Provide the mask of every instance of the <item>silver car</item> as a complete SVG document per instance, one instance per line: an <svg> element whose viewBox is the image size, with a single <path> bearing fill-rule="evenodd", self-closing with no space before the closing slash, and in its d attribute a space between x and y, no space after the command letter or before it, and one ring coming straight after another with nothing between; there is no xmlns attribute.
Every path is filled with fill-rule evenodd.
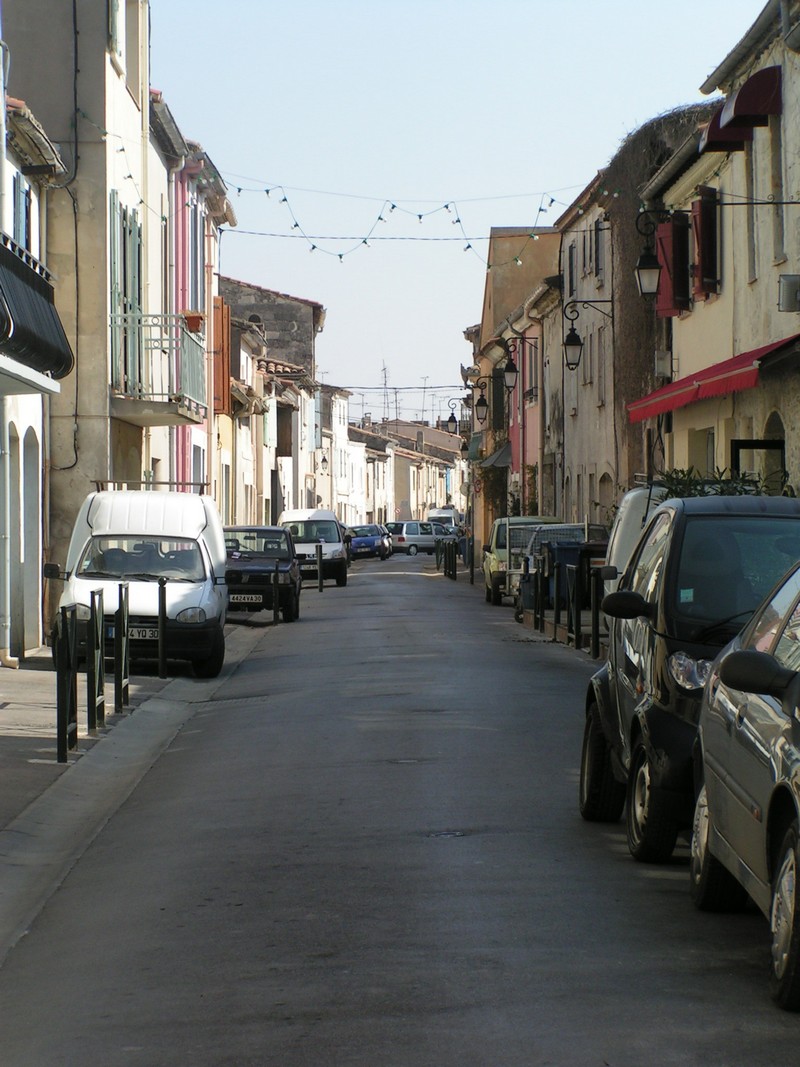
<svg viewBox="0 0 800 1067"><path fill-rule="evenodd" d="M700 763L697 769L698 792L693 825L690 872L692 898L700 910L721 911L740 909L748 894L770 922L771 935L771 993L778 1005L788 1010L800 1010L800 563L795 566L761 605L746 628L717 658L705 689L699 720Z"/></svg>
<svg viewBox="0 0 800 1067"><path fill-rule="evenodd" d="M434 554L437 537L443 536L434 528L438 525L430 522L414 520L387 524L392 535L393 551L397 553L405 553L409 555L415 555L419 552Z"/></svg>

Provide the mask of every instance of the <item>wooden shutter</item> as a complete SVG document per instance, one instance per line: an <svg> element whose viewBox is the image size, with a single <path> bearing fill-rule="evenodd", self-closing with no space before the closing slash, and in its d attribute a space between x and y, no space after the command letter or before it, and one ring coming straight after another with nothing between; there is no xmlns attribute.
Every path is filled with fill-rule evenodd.
<svg viewBox="0 0 800 1067"><path fill-rule="evenodd" d="M656 253L662 269L656 301L656 314L661 317L676 316L691 306L689 268L689 227L688 216L682 212L677 212L667 222L659 224L656 230Z"/></svg>
<svg viewBox="0 0 800 1067"><path fill-rule="evenodd" d="M214 413L232 416L232 402L230 384L230 307L226 305L222 297L214 297L213 312L213 344L212 348L214 395Z"/></svg>
<svg viewBox="0 0 800 1067"><path fill-rule="evenodd" d="M692 294L695 299L705 300L707 296L718 291L719 283L717 244L717 209L718 203L716 190L705 187L699 190L701 194L700 198L691 204L692 231L694 243L694 260L692 272Z"/></svg>

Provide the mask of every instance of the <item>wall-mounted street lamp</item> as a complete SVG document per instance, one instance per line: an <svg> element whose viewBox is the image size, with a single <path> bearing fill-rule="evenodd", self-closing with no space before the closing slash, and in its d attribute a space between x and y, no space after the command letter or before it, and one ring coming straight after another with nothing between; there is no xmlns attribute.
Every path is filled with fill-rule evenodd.
<svg viewBox="0 0 800 1067"><path fill-rule="evenodd" d="M495 338L495 343L507 353L507 359L503 369L503 380L506 391L510 394L516 386L519 372L513 357L516 346L515 340L509 341L503 338ZM479 389L480 394L474 405L475 417L480 424L484 423L488 415L489 405L485 394L488 386L493 379L488 376L481 376L469 382L473 388Z"/></svg>
<svg viewBox="0 0 800 1067"><path fill-rule="evenodd" d="M638 292L642 296L652 296L657 294L659 286L661 271L661 266L653 246L653 240L658 224L669 219L670 213L664 210L648 210L642 209L636 217L636 229L646 240L646 244L640 255L634 270Z"/></svg>
<svg viewBox="0 0 800 1067"><path fill-rule="evenodd" d="M592 308L613 322L613 302L610 298L605 300L570 300L563 306L563 318L572 323L563 341L564 358L567 368L571 370L577 370L581 360L584 342L574 325L580 314L579 305L584 309ZM604 311L599 304L607 304L612 305L612 311Z"/></svg>
<svg viewBox="0 0 800 1067"><path fill-rule="evenodd" d="M326 473L328 469L328 461L326 453L323 453L320 463L320 468L322 473Z"/></svg>
<svg viewBox="0 0 800 1067"><path fill-rule="evenodd" d="M463 404L463 398L450 398L447 402L451 412L446 424L447 431L451 434L455 434L459 425L459 421L455 413L456 408Z"/></svg>

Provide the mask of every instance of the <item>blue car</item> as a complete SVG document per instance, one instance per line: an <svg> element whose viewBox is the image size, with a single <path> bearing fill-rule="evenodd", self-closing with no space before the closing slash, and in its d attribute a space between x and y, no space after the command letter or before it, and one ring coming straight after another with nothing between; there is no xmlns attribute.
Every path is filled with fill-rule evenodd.
<svg viewBox="0 0 800 1067"><path fill-rule="evenodd" d="M367 525L352 527L351 534L350 550L352 559L368 557L377 557L384 560L388 554L386 544L383 533L378 525L371 524Z"/></svg>

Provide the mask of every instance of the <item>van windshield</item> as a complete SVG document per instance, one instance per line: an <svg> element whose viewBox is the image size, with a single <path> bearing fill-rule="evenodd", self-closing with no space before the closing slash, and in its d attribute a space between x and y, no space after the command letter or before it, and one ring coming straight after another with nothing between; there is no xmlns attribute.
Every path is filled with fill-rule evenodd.
<svg viewBox="0 0 800 1067"><path fill-rule="evenodd" d="M193 540L179 540L155 537L112 536L100 536L91 538L75 568L75 575L80 578L157 580L160 576L177 581L202 581L206 575L203 559L198 543Z"/></svg>
<svg viewBox="0 0 800 1067"><path fill-rule="evenodd" d="M321 519L302 521L298 520L288 523L287 527L296 542L313 543L317 542L336 543L342 540L338 525L334 521Z"/></svg>

